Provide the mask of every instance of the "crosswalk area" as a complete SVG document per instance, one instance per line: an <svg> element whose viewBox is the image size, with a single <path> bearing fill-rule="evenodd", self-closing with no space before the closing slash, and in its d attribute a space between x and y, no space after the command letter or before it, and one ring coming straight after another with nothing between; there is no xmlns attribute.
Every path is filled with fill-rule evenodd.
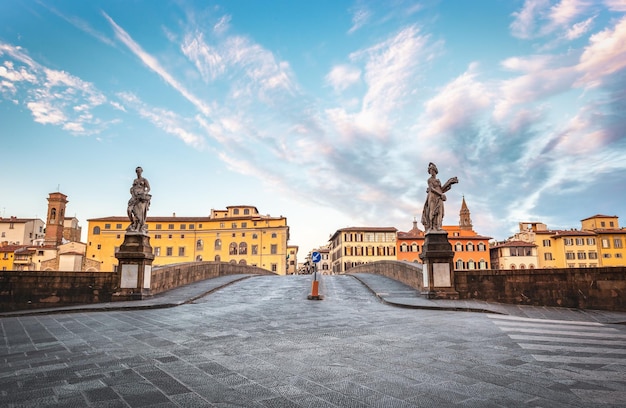
<svg viewBox="0 0 626 408"><path fill-rule="evenodd" d="M538 361L573 364L609 365L614 364L626 366L626 331L600 323L537 319L500 315L489 315L490 319L515 342L522 348L530 351L533 358Z"/></svg>

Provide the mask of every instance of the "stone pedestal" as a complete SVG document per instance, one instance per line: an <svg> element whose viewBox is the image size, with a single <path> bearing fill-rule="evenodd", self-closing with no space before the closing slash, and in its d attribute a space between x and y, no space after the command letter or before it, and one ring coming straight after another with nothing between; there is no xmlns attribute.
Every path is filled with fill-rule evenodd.
<svg viewBox="0 0 626 408"><path fill-rule="evenodd" d="M455 290L454 273L454 254L452 247L447 238L447 232L443 231L438 231L434 232L427 232L425 236L425 240L422 252L420 256L423 261L423 288L422 295L428 298L445 299L458 299L460 294Z"/></svg>
<svg viewBox="0 0 626 408"><path fill-rule="evenodd" d="M152 296L150 287L151 282L152 262L154 258L149 236L143 233L127 232L125 235L124 241L119 250L115 255L118 260L118 291L113 294L113 301L139 300L147 298Z"/></svg>

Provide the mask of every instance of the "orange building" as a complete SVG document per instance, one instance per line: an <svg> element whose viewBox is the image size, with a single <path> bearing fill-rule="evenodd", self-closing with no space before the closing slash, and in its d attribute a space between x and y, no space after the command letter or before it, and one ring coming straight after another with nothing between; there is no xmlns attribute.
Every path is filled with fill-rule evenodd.
<svg viewBox="0 0 626 408"><path fill-rule="evenodd" d="M460 213L460 218L459 225L443 226L443 228L448 234L448 240L452 246L454 253L454 264L456 270L480 269L490 269L489 237L479 235L474 231L470 216L470 212L463 197ZM397 233L397 260L421 263L420 255L424 245L425 235L417 226L417 221L413 220L413 227L410 231Z"/></svg>

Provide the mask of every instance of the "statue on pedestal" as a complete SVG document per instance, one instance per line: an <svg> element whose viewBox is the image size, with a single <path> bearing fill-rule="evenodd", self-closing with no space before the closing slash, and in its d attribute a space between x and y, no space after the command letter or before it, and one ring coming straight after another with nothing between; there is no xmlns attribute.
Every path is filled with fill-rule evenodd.
<svg viewBox="0 0 626 408"><path fill-rule="evenodd" d="M457 177L450 178L442 187L439 179L437 178L438 170L435 164L431 162L428 167L428 173L432 176L428 179L427 198L423 208L422 218L421 221L424 226L426 233L433 232L438 232L442 231L442 222L444 215L444 206L443 202L446 201L445 193L451 189L452 185L458 183Z"/></svg>
<svg viewBox="0 0 626 408"><path fill-rule="evenodd" d="M142 176L143 169L137 166L136 171L137 177L134 181L130 189L131 198L128 203L127 213L131 223L127 229L128 232L137 232L146 234L148 231L146 220L151 198L150 191L150 185L147 179Z"/></svg>

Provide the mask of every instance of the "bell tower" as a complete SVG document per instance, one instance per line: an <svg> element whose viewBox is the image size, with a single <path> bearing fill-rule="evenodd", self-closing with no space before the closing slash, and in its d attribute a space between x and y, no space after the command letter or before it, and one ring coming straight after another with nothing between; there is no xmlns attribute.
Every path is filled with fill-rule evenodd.
<svg viewBox="0 0 626 408"><path fill-rule="evenodd" d="M65 216L66 204L68 203L67 196L59 192L49 193L48 202L48 208L44 241L44 245L49 246L57 246L61 244L63 239L63 233Z"/></svg>
<svg viewBox="0 0 626 408"><path fill-rule="evenodd" d="M460 218L459 225L462 231L463 230L472 230L473 228L472 222L470 216L470 211L467 206L465 200L463 195L463 197L462 204L460 212Z"/></svg>

